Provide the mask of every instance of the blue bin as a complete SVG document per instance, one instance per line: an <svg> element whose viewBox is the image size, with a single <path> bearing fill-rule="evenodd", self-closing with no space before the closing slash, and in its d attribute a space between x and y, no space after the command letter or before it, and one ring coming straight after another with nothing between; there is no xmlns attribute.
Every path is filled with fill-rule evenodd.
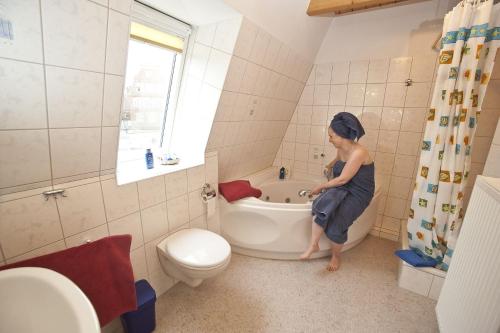
<svg viewBox="0 0 500 333"><path fill-rule="evenodd" d="M126 314L121 315L121 320L126 333L150 333L154 330L156 325L155 316L155 309L156 295L154 290L146 280L140 280L135 283L137 304L137 310L125 313Z"/></svg>

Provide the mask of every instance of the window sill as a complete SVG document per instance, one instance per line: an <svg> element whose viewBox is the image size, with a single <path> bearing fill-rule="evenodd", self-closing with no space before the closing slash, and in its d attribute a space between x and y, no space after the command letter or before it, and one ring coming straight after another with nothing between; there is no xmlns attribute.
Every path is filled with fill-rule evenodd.
<svg viewBox="0 0 500 333"><path fill-rule="evenodd" d="M164 165L160 164L160 160L155 158L154 164L154 168L150 169L147 169L145 160L143 159L119 163L116 174L117 185L123 185L171 173L204 164L204 160L198 158L192 157L190 158L181 158L178 164L172 165Z"/></svg>

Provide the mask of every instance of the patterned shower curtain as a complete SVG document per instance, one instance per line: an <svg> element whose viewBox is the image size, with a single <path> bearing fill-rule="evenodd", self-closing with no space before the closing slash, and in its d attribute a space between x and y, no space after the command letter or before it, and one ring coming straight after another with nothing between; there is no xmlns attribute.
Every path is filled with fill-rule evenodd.
<svg viewBox="0 0 500 333"><path fill-rule="evenodd" d="M445 16L436 82L427 119L416 181L408 222L408 235L410 247L436 259L440 269L447 270L452 257L464 214L463 205L464 191L469 174L473 142L481 107L500 40L500 5L493 6L493 0L482 1L468 1L464 0Z"/></svg>

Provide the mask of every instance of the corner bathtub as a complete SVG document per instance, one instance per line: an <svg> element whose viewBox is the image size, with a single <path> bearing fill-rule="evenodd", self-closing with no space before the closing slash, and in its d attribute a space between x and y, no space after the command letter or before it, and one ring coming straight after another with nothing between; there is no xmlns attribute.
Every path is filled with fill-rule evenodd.
<svg viewBox="0 0 500 333"><path fill-rule="evenodd" d="M258 187L263 193L260 199L251 197L228 203L221 195L219 200L221 228L222 236L231 244L232 250L236 253L262 258L275 259L298 259L299 255L306 250L309 243L311 232L311 199L298 196L298 192L303 189L312 189L317 184L325 181L325 179L308 177L309 179L275 180L266 180L259 184L252 181L253 186ZM377 215L377 208L380 196L380 187L376 185L375 194L370 204L360 217L353 223L348 232L348 240L344 245L342 252L349 249L360 243L370 231L375 222ZM313 259L330 255L330 242L324 234L319 242L320 250L311 257Z"/></svg>

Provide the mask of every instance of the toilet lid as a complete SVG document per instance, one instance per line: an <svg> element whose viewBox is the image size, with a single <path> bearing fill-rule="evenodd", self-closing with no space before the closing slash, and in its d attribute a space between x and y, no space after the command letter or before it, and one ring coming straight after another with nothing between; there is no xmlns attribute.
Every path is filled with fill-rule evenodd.
<svg viewBox="0 0 500 333"><path fill-rule="evenodd" d="M224 262L230 254L231 250L229 243L223 238L217 234L207 230L193 228L188 229L183 229L169 236L165 248L167 254L173 259L186 266L200 268L204 268L216 266Z"/></svg>

